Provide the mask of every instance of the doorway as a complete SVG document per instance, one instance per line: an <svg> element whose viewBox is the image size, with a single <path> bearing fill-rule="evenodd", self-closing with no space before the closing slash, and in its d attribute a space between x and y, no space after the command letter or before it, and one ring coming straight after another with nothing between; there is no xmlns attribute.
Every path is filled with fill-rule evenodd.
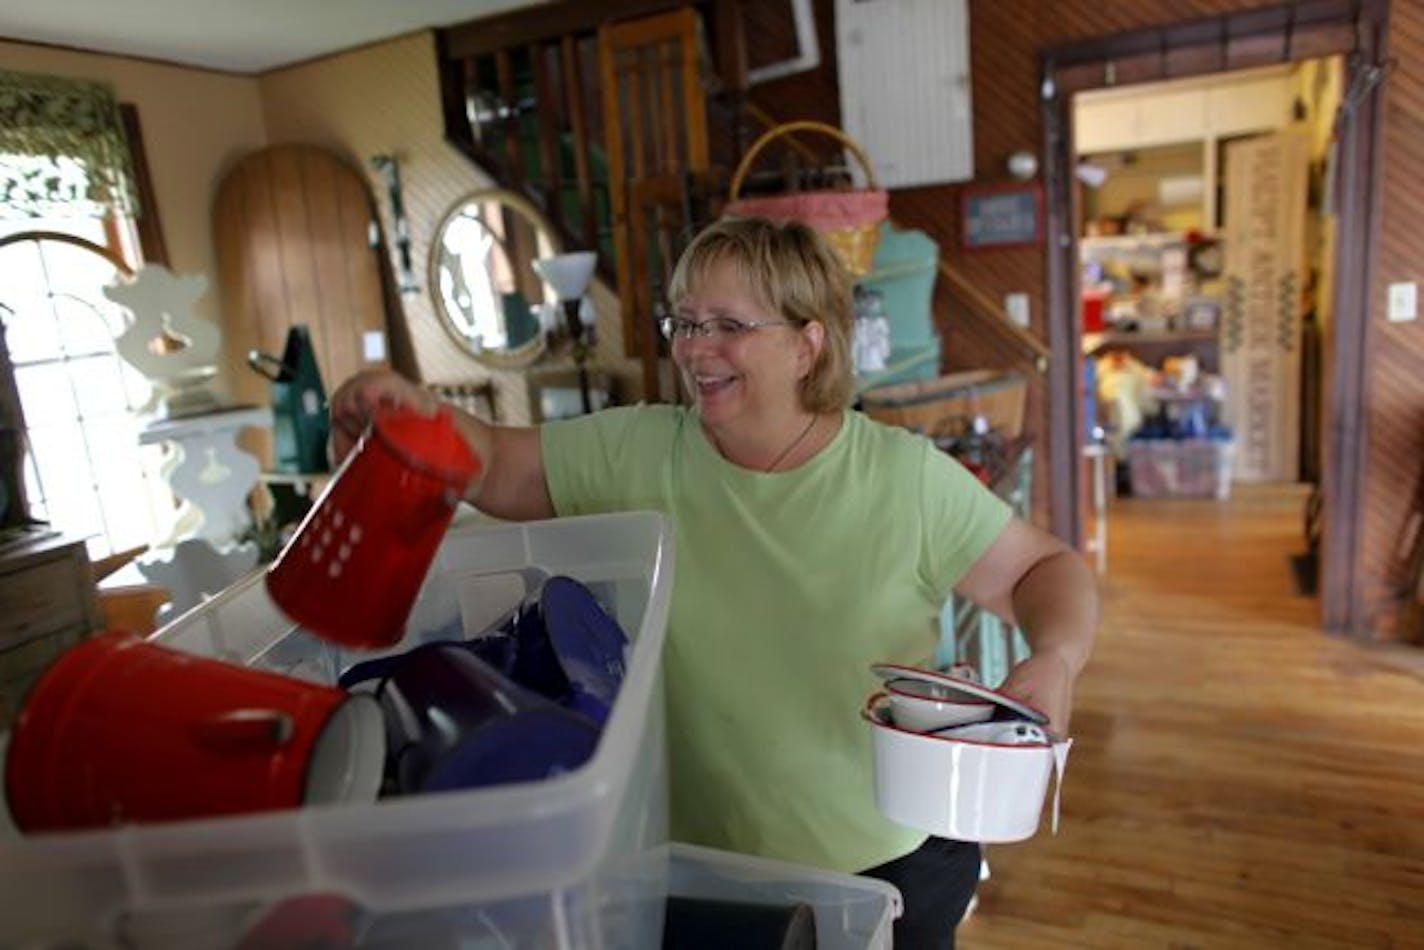
<svg viewBox="0 0 1424 950"><path fill-rule="evenodd" d="M1239 508L1225 506L1235 492L1296 509L1294 538L1284 539L1280 565L1290 564L1297 594L1313 595L1318 587L1318 510L1322 433L1320 408L1327 397L1324 365L1334 273L1334 128L1343 93L1344 57L1335 57L1080 93L1073 100L1079 299L1089 451L1103 451L1117 495L1133 497L1140 516L1152 501L1200 498L1207 523ZM1095 496L1089 538L1103 564L1106 513Z"/></svg>
<svg viewBox="0 0 1424 950"><path fill-rule="evenodd" d="M1315 485L1319 556L1318 586L1322 626L1342 632L1356 628L1359 594L1355 567L1364 440L1360 426L1371 251L1377 84L1385 21L1384 4L1312 4L1308 23L1294 5L1088 41L1044 53L1045 176L1050 232L1063 236L1049 251L1051 467L1056 485L1055 529L1082 545L1094 517L1083 458L1094 442L1094 423L1103 422L1124 465L1124 485L1146 495L1203 494L1207 505L1241 485ZM1096 402L1098 384L1086 378L1110 354L1112 371L1133 364L1162 397L1131 408L1109 385L1105 409ZM1134 446L1127 437L1145 427L1147 439ZM1303 526L1297 554L1312 548Z"/></svg>

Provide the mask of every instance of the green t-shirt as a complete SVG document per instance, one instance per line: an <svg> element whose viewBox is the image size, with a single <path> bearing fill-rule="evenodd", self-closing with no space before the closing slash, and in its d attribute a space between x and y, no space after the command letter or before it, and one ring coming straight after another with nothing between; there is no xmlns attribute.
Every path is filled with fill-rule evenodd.
<svg viewBox="0 0 1424 950"><path fill-rule="evenodd" d="M878 660L913 662L931 655L938 636L938 613L948 593L1009 521L1009 509L954 460L920 437L849 411L836 438L812 460L794 470L766 475L738 467L717 453L691 409L640 405L544 425L541 439L548 489L559 516L645 509L669 513L674 530L676 566L665 656L672 836L680 840L850 873L913 851L926 836L884 819L874 804L870 730L860 717L861 705L879 683L867 667Z"/></svg>

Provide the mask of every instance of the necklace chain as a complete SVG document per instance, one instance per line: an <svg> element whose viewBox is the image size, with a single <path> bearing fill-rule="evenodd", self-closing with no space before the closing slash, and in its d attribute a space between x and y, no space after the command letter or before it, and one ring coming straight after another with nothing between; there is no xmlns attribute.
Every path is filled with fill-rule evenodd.
<svg viewBox="0 0 1424 950"><path fill-rule="evenodd" d="M809 422L799 434L777 457L764 471L768 473L774 472L777 468L806 437L817 423L819 416L813 413Z"/></svg>

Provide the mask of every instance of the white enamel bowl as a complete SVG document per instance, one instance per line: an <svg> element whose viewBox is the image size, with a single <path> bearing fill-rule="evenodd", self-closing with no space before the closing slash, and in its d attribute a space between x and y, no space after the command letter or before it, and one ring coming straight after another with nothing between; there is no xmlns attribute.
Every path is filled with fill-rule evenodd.
<svg viewBox="0 0 1424 950"><path fill-rule="evenodd" d="M951 839L991 843L1026 840L1036 832L1056 758L1063 761L1070 743L1003 744L916 733L898 725L891 719L889 698L883 692L871 696L861 714L872 729L876 802L881 812L899 824Z"/></svg>
<svg viewBox="0 0 1424 950"><path fill-rule="evenodd" d="M914 679L902 678L890 680L886 685L891 717L895 725L914 732L928 732L955 726L986 721L992 717L996 708L995 704L938 684Z"/></svg>

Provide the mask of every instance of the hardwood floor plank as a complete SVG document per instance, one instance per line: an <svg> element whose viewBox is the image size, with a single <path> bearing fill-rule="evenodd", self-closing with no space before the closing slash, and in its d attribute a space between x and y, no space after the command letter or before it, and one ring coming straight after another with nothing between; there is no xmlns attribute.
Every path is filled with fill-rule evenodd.
<svg viewBox="0 0 1424 950"><path fill-rule="evenodd" d="M1367 648L1319 632L1315 601L1295 595L1287 557L1299 551L1304 492L1296 486L1237 486L1229 502L1116 500L1109 521L1109 570L1103 582L1104 613L1097 653L1080 683L1072 731L1076 740L1063 788L1061 833L986 850L993 876L980 887L978 908L958 931L963 948L1328 948L1351 947L1424 948L1424 677L1374 659Z"/></svg>

